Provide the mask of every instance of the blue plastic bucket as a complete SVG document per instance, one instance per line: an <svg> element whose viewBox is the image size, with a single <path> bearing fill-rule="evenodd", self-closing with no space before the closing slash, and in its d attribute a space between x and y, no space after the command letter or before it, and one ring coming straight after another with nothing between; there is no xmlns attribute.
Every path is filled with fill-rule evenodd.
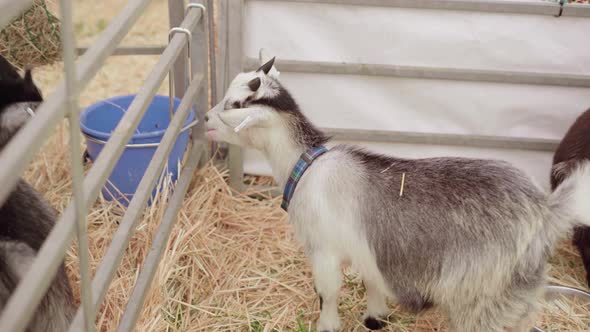
<svg viewBox="0 0 590 332"><path fill-rule="evenodd" d="M127 206L136 191L139 184L170 122L169 103L169 97L157 95L152 101L127 145L102 189L103 196L110 201L116 200ZM87 150L91 160L95 161L104 146L104 142L108 140L136 95L126 95L111 98L98 102L88 107L81 112L80 119L81 130L86 138ZM189 141L189 130L183 130L179 135L169 155L167 166L162 176L170 175L173 182L178 178L179 166ZM185 129L195 118L195 113L192 109L184 124ZM159 189L160 178L152 193L152 199L156 195ZM180 104L180 99L174 98L174 112Z"/></svg>

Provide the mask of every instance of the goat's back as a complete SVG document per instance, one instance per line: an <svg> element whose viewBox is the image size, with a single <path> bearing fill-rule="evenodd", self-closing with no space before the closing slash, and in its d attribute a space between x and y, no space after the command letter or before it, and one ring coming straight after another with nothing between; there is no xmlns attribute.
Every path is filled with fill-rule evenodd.
<svg viewBox="0 0 590 332"><path fill-rule="evenodd" d="M14 80L19 79L21 78L18 72L15 67L10 64L4 57L0 55L0 80Z"/></svg>
<svg viewBox="0 0 590 332"><path fill-rule="evenodd" d="M40 194L35 190L25 181L20 179L16 187L4 203L0 208L0 238L4 238L25 243L35 251L38 251L51 230L56 219L56 215L54 209L45 202Z"/></svg>

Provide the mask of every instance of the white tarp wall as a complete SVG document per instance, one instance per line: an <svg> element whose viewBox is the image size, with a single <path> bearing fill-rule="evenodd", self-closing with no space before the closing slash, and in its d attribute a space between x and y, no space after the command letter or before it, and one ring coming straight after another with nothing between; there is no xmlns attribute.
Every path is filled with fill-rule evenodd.
<svg viewBox="0 0 590 332"><path fill-rule="evenodd" d="M407 3L407 1L369 1L386 3L386 6L352 5L283 1L244 0L241 43L244 62L257 58L259 49L264 48L277 57L278 69L285 85L290 89L306 115L320 127L429 133L459 134L559 140L578 115L590 106L590 17L556 16L545 13L521 14L490 12L475 10L445 10L396 7L395 3ZM290 60L320 62L349 63L481 70L530 72L577 78L583 83L566 86L393 77L292 72L280 66L281 62ZM553 152L429 144L405 144L381 142L354 141L373 150L402 157L461 156L504 159L525 170L541 184L547 186ZM245 173L270 175L270 168L261 155L253 151L246 151L244 165ZM559 5L533 0L528 2L554 9L558 12Z"/></svg>

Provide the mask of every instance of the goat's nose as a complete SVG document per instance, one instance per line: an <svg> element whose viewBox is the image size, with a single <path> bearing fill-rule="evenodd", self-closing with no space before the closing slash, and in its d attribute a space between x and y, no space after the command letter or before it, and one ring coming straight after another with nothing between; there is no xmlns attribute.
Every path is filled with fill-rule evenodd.
<svg viewBox="0 0 590 332"><path fill-rule="evenodd" d="M207 114L206 116L205 114L204 119L207 123L209 119L208 115Z"/></svg>

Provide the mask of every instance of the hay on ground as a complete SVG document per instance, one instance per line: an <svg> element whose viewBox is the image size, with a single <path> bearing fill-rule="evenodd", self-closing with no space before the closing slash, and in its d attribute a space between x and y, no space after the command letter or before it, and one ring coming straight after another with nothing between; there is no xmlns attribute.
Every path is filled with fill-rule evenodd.
<svg viewBox="0 0 590 332"><path fill-rule="evenodd" d="M39 66L53 63L61 58L60 49L61 49L60 26L59 21L48 9L46 1L42 0L35 0L33 6L0 32L0 54L6 58L9 62L18 68L22 69L27 66Z"/></svg>

